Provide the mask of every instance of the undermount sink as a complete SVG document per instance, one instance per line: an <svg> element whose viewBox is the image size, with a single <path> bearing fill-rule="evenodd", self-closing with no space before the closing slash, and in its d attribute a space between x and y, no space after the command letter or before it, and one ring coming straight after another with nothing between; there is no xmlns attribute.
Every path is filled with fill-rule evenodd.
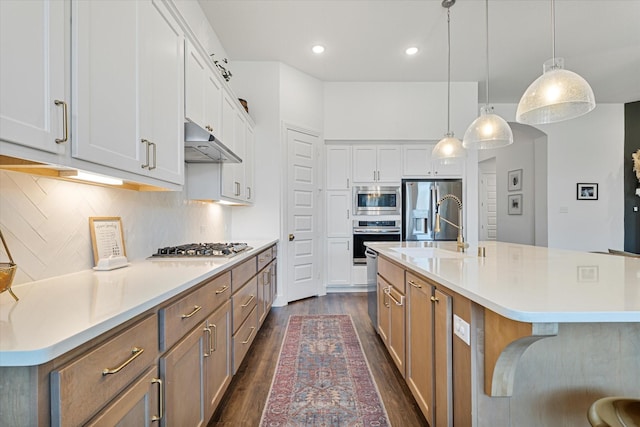
<svg viewBox="0 0 640 427"><path fill-rule="evenodd" d="M395 247L397 248L392 248L392 250L411 257L420 258L426 257L427 258L458 258L469 257L468 253L464 253L458 252L454 250L450 250L442 248L424 247Z"/></svg>

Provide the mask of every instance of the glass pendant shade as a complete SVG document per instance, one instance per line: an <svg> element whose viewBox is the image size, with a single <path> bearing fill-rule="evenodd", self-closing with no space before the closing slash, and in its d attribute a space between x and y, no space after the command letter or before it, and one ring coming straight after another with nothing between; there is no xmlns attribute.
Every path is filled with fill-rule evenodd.
<svg viewBox="0 0 640 427"><path fill-rule="evenodd" d="M459 139L455 138L453 133L451 132L446 134L444 138L437 143L432 152L432 160L436 161L442 165L446 165L456 163L462 158L466 157L466 152L462 145L462 143Z"/></svg>
<svg viewBox="0 0 640 427"><path fill-rule="evenodd" d="M576 118L593 110L596 104L593 91L585 79L573 72L563 69L564 63L563 58L556 58L545 62L544 67L544 73L530 85L523 95L517 107L516 122L534 125L553 123Z"/></svg>
<svg viewBox="0 0 640 427"><path fill-rule="evenodd" d="M507 122L501 117L493 113L493 107L486 105L481 108L481 115L471 123L464 135L462 144L465 149L490 149L502 147L509 145L513 143L513 133Z"/></svg>

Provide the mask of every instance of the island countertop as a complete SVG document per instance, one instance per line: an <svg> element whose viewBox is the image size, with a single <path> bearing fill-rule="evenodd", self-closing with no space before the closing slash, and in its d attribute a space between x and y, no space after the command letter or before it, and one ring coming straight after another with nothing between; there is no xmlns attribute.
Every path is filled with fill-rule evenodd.
<svg viewBox="0 0 640 427"><path fill-rule="evenodd" d="M640 322L640 259L613 255L582 252L492 241L478 243L485 248L485 257L478 257L478 246L472 246L464 253L456 252L456 242L372 242L365 245L378 253L507 318L518 321L537 323Z"/></svg>
<svg viewBox="0 0 640 427"><path fill-rule="evenodd" d="M17 303L7 292L0 294L0 366L35 366L49 361L187 290L196 285L236 265L276 243L278 240L248 242L253 249L229 258L156 258L131 261L128 267L107 271L87 270L14 286L13 289L20 299Z"/></svg>

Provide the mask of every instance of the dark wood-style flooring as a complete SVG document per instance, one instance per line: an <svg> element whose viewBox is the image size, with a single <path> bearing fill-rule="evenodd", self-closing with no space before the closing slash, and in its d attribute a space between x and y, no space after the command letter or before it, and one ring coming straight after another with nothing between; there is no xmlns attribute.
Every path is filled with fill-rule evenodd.
<svg viewBox="0 0 640 427"><path fill-rule="evenodd" d="M291 314L351 314L366 356L390 419L392 426L413 427L428 425L399 372L390 358L384 345L375 331L367 314L367 293L335 293L320 297L315 297L291 303L284 307L274 307L269 314L238 371L234 377L216 412L207 427L232 426L253 427L259 425L262 412L266 402L288 319Z"/></svg>

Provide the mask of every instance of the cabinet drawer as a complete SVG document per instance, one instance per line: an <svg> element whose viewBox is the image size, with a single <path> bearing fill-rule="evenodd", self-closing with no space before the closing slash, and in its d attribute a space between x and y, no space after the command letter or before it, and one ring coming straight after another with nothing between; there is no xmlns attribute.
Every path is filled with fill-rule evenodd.
<svg viewBox="0 0 640 427"><path fill-rule="evenodd" d="M388 282L397 289L403 294L405 293L405 288L404 269L383 257L378 257L378 273Z"/></svg>
<svg viewBox="0 0 640 427"><path fill-rule="evenodd" d="M264 251L257 255L257 264L258 262L257 270L259 271L263 269L273 258L273 252L272 248L268 248L268 249Z"/></svg>
<svg viewBox="0 0 640 427"><path fill-rule="evenodd" d="M255 277L237 293L233 295L232 300L233 322L233 330L237 331L240 326L244 321L252 310L257 304L257 278Z"/></svg>
<svg viewBox="0 0 640 427"><path fill-rule="evenodd" d="M68 426L81 424L100 409L152 364L158 353L158 322L155 314L137 323L129 329L61 368L51 373L52 425Z"/></svg>
<svg viewBox="0 0 640 427"><path fill-rule="evenodd" d="M247 319L237 331L233 338L233 344L234 354L233 358L234 362L233 372L236 373L255 337L257 329L257 309L254 308Z"/></svg>
<svg viewBox="0 0 640 427"><path fill-rule="evenodd" d="M428 281L423 278L412 273L407 270L406 277L406 289L409 289L409 287L413 287L416 291L429 297L431 296L434 285Z"/></svg>
<svg viewBox="0 0 640 427"><path fill-rule="evenodd" d="M170 348L188 332L204 320L206 316L210 313L218 306L231 296L231 274L228 272L211 280L201 287L190 293L159 311L161 327L160 336L160 349L163 351Z"/></svg>
<svg viewBox="0 0 640 427"><path fill-rule="evenodd" d="M256 274L257 271L256 258L255 255L232 269L232 292L234 293L238 291L248 280Z"/></svg>

